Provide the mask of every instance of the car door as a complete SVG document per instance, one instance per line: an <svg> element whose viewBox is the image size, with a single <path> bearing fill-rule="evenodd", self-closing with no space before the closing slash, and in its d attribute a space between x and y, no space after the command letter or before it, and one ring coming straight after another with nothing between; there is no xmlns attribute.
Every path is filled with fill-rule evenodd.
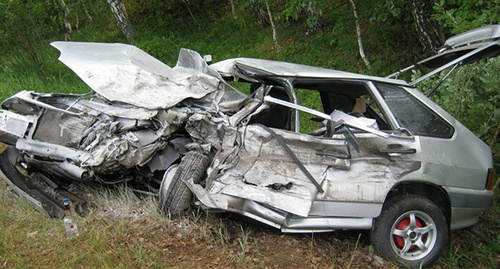
<svg viewBox="0 0 500 269"><path fill-rule="evenodd" d="M400 181L410 177L421 168L419 140L405 129L401 129L389 108L375 85L369 81L363 83L362 87L356 82L359 92L356 96L367 98L367 109L360 118L354 117L348 115L343 119L350 132L336 132L330 136L322 138L322 144L317 146L316 154L322 155L325 159L321 164L325 170L322 180L323 193L319 192L313 205L310 214L324 216L367 217L376 217L380 212L384 201L389 191ZM327 113L339 107L347 108L337 101L341 98L332 90L329 98L322 98ZM343 154L339 154L339 149L330 145L331 141L343 141L344 145ZM356 128L359 119L369 122L362 129ZM331 163L338 163L343 158L345 165L339 166ZM347 89L355 89L354 85L343 85ZM329 88L336 89L343 88L338 86ZM375 130L373 126L382 130ZM369 120L377 123L372 124ZM324 103L333 100L328 104ZM349 139L353 134L354 138Z"/></svg>
<svg viewBox="0 0 500 269"><path fill-rule="evenodd" d="M385 130L377 130L356 122L361 120L351 116L346 116L338 127L340 131L327 136L323 134L307 134L279 128L272 128L259 124L252 124L239 129L239 136L242 140L235 167L228 168L218 180L223 194L251 200L304 217L309 215L332 216L377 216L388 191L401 179L420 168L418 144L414 137L402 131L394 130L388 120L379 123ZM325 119L332 119L328 114L293 103L268 96L264 100L268 103L296 110L295 115L306 113ZM371 106L384 107L383 103L368 83L363 83L361 88L358 81L359 94L366 93L374 102ZM391 113L379 109L379 117L386 117ZM363 210L347 210L351 206L360 209L360 204L367 205ZM273 114L266 117L278 117ZM349 85L342 85L347 89Z"/></svg>

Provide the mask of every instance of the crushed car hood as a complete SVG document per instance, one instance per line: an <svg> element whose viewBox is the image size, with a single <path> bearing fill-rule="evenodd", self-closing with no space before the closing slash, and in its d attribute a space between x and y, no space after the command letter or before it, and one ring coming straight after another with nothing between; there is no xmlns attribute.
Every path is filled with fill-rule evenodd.
<svg viewBox="0 0 500 269"><path fill-rule="evenodd" d="M59 59L71 69L88 85L97 93L111 101L116 101L150 109L165 109L171 107L188 98L199 99L219 89L222 83L219 79L211 74L204 73L206 70L198 70L177 65L172 68L136 47L131 45L79 42L54 42L50 44L61 52ZM202 67L206 64L199 54L193 55L190 61L199 63L190 65Z"/></svg>

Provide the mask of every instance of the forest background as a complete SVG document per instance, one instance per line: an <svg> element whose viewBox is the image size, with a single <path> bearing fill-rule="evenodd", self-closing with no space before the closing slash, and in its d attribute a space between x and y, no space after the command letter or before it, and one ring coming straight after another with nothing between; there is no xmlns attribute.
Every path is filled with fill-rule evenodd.
<svg viewBox="0 0 500 269"><path fill-rule="evenodd" d="M211 54L215 62L232 57L251 57L286 61L372 75L385 76L436 52L447 37L482 26L499 23L500 3L495 0L290 0L108 0L0 0L0 101L19 91L87 93L91 91L74 73L57 60L59 52L50 46L50 42L60 40L96 42L116 42L133 44L171 66L175 65L180 47L198 51L201 55ZM475 133L492 148L496 173L495 188L497 189L493 206L481 219L480 232L487 238L479 239L466 233L452 239L450 253L437 265L447 267L486 266L499 264L500 242L499 236L500 226L498 185L500 170L500 103L499 84L500 60L496 58L463 67L452 75L431 98ZM5 242L0 244L0 261L11 262L14 249L9 249ZM443 74L421 85L421 90L427 93ZM241 246L246 234L242 227L241 233L235 232L234 244ZM414 73L402 79L410 80L421 74ZM245 259L241 265L236 260L236 266L248 265ZM218 227L215 234L224 235ZM8 231L0 229L0 233Z"/></svg>

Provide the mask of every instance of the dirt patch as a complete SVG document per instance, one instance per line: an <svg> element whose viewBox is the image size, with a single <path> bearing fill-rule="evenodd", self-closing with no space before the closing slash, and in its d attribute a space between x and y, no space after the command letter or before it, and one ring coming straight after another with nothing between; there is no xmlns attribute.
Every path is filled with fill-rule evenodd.
<svg viewBox="0 0 500 269"><path fill-rule="evenodd" d="M367 232L347 231L319 234L283 234L279 230L233 214L209 213L201 211L193 212L190 216L172 219L156 211L154 200L142 200L123 191L117 196L107 194L93 198L93 207L88 218L93 220L82 224L88 227L103 225L98 219L111 219L125 222L126 242L120 242L143 248L145 252L154 257L162 257L158 263L164 266L180 268L190 267L195 268L330 268L383 268L390 264L373 254L368 244Z"/></svg>

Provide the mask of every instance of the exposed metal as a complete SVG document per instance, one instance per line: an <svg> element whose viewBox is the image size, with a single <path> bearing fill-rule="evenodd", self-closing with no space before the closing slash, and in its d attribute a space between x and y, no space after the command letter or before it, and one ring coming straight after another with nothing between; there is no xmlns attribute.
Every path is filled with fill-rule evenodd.
<svg viewBox="0 0 500 269"><path fill-rule="evenodd" d="M498 51L498 47L500 46L500 39L489 43L472 51L445 64L437 68L417 79L411 82L410 85L415 85L422 81L423 81L432 76L459 63L466 61L474 60L470 58L472 58L481 56L481 53L489 54L490 50Z"/></svg>
<svg viewBox="0 0 500 269"><path fill-rule="evenodd" d="M416 80L411 82L410 85L414 85L448 68L459 65L474 62L480 59L497 56L499 53L500 39L500 25L490 25L480 28L474 29L447 39L445 43L438 53L417 63L391 74L386 78L396 78L401 74L410 70L417 69L422 71L422 67L428 68L432 72L425 74Z"/></svg>
<svg viewBox="0 0 500 269"><path fill-rule="evenodd" d="M500 38L500 25L489 25L487 26L471 30L457 35L449 38L445 42L444 47L457 47L461 46L493 39L497 39Z"/></svg>
<svg viewBox="0 0 500 269"><path fill-rule="evenodd" d="M171 68L139 49L131 45L70 42L54 42L53 46L61 51L60 59L81 77L93 90L92 94L80 95L21 92L4 101L0 113L0 140L16 148L21 156L14 164L65 182L80 181L114 185L126 182L135 185L137 192L165 197L183 155L190 151L198 151L208 156L212 162L200 184L188 179L184 182L194 194L197 205L205 209L236 212L287 232L320 232L338 229L371 229L375 218L379 217L388 198L394 195L438 193L443 197L426 197L444 202L442 210L450 213L451 229L465 227L476 223L479 213L491 202L493 191L484 189L487 172L493 166L490 148L454 118L411 86L439 71L434 71L409 84L401 80L363 75L283 62L244 58L230 59L210 65L196 52L182 49L176 66ZM323 110L319 111L300 105L295 87L299 87L319 93ZM300 113L306 113L325 120L320 128L308 134L301 133ZM499 49L500 41L494 41L435 69L440 70L456 65L482 51ZM498 37L497 26L450 40L450 46L462 45L467 38ZM369 99L359 118L349 114L345 107L353 107L356 99ZM252 93L248 97L229 85L230 80L251 84ZM427 220L424 212L411 213ZM32 200L30 194L20 189L21 194ZM404 256L408 249L395 247ZM434 236L431 230L427 231L431 244ZM407 111L416 111L423 114L408 115ZM11 184L5 173L0 173Z"/></svg>

